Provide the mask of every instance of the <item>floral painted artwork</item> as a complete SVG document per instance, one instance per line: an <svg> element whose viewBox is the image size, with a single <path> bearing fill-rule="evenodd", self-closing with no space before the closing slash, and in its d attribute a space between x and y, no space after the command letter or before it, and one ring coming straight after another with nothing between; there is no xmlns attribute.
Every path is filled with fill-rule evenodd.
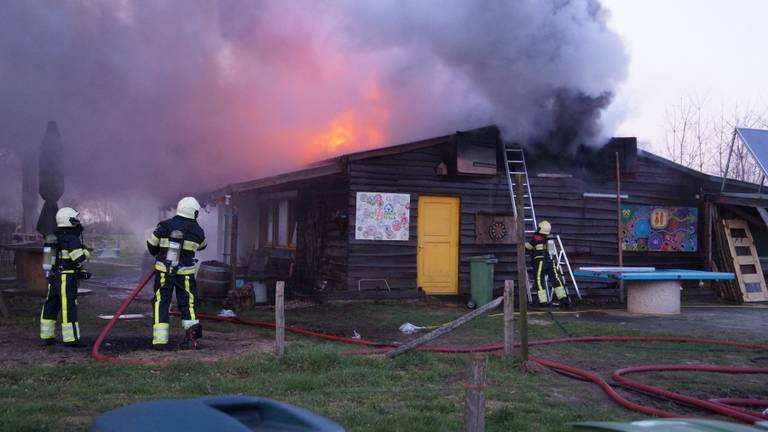
<svg viewBox="0 0 768 432"><path fill-rule="evenodd" d="M408 241L409 237L410 194L403 194L368 192L358 192L356 196L356 220L355 239L364 240Z"/></svg>
<svg viewBox="0 0 768 432"><path fill-rule="evenodd" d="M698 248L698 207L666 207L627 205L622 205L622 226L623 250L633 252L696 252Z"/></svg>

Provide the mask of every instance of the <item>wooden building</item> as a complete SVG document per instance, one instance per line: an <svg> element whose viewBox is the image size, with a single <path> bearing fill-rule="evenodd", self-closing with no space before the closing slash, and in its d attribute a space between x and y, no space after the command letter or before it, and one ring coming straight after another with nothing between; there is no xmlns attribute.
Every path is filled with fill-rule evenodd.
<svg viewBox="0 0 768 432"><path fill-rule="evenodd" d="M274 270L284 272L293 293L333 299L418 297L425 294L452 295L469 293L470 257L490 254L499 259L495 269L495 285L502 288L504 279L516 279L513 213L501 150L503 145L499 130L493 126L410 143L340 156L294 172L229 185L213 193L208 202L220 203L219 250L226 263L235 255L239 273L245 277L265 272L270 263L290 263ZM554 155L540 148L526 148L533 201L538 220L549 220L561 238L573 266L617 266L619 229L623 231L625 265L665 268L710 269L717 254L712 235L714 204L725 202L720 192L721 179L695 171L639 149L635 138L615 138L601 148L583 148ZM583 295L616 297L616 287L586 280L581 286ZM665 218L678 231L672 235L656 235L648 217ZM621 184L621 223L617 206L617 158ZM730 183L729 188L742 192L755 185ZM755 212L741 207L752 223L761 222Z"/></svg>

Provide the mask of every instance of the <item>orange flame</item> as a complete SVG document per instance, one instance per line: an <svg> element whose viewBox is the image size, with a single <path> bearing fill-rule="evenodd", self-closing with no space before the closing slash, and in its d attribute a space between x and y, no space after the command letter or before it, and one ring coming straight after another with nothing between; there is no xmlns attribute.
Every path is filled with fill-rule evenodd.
<svg viewBox="0 0 768 432"><path fill-rule="evenodd" d="M387 143L386 124L389 118L389 110L384 103L386 99L377 83L373 81L363 88L361 106L355 110L349 109L340 113L331 120L329 124L320 130L303 134L300 138L301 146L303 153L301 159L306 163L346 153L354 152L381 146Z"/></svg>

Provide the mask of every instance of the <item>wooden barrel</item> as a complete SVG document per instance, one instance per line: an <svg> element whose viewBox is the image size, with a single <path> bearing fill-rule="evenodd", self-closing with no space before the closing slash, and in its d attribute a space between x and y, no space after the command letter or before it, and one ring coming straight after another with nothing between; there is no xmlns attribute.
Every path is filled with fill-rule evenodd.
<svg viewBox="0 0 768 432"><path fill-rule="evenodd" d="M42 268L43 256L42 245L35 247L30 247L16 250L16 264L17 278L23 282L28 293L34 296L47 297L48 288L48 281Z"/></svg>
<svg viewBox="0 0 768 432"><path fill-rule="evenodd" d="M212 301L219 302L224 300L230 287L231 275L229 267L222 263L214 261L204 261L200 266L197 275L197 284L198 298L203 301Z"/></svg>

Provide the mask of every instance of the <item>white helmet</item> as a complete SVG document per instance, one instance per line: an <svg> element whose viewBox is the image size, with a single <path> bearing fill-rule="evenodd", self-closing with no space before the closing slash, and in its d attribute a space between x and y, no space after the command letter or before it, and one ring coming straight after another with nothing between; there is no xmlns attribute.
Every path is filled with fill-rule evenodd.
<svg viewBox="0 0 768 432"><path fill-rule="evenodd" d="M201 207L198 201L193 197L184 197L178 202L176 215L191 219L196 219L198 215L199 211Z"/></svg>
<svg viewBox="0 0 768 432"><path fill-rule="evenodd" d="M63 207L57 211L56 215L56 219L57 227L74 227L78 222L76 218L79 214L77 211L70 207Z"/></svg>
<svg viewBox="0 0 768 432"><path fill-rule="evenodd" d="M551 231L551 225L548 221L544 220L538 224L539 231L540 233L545 235L549 235Z"/></svg>

